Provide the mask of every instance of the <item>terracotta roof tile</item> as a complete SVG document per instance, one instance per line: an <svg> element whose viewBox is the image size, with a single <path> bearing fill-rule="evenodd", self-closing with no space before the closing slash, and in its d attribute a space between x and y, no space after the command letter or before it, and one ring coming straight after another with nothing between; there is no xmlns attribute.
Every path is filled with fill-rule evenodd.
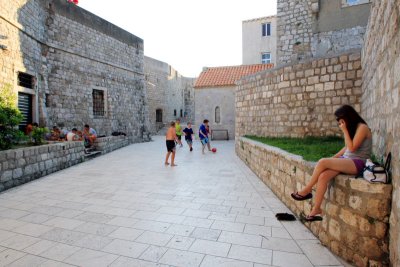
<svg viewBox="0 0 400 267"><path fill-rule="evenodd" d="M258 64L254 65L244 65L236 66L214 67L208 68L203 71L197 79L194 87L197 88L212 87L216 87L231 86L235 85L235 82L245 76L253 74L264 70L273 68L275 66L272 64Z"/></svg>

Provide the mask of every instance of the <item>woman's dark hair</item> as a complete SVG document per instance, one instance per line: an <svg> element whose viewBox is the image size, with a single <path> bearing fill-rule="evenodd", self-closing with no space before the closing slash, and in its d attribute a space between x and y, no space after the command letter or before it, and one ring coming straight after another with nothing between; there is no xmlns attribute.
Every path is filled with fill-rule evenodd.
<svg viewBox="0 0 400 267"><path fill-rule="evenodd" d="M345 121L347 129L352 140L354 138L357 128L358 124L361 123L368 125L367 124L357 112L354 108L348 105L343 105L343 106L337 109L334 114L336 117L337 122L341 119Z"/></svg>

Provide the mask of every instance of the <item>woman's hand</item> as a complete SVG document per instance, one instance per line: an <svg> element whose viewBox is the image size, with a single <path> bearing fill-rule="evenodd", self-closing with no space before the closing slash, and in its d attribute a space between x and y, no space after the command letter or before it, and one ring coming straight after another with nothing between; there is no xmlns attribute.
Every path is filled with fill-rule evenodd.
<svg viewBox="0 0 400 267"><path fill-rule="evenodd" d="M345 120L341 119L340 121L339 119L339 127L343 132L347 131L347 128Z"/></svg>

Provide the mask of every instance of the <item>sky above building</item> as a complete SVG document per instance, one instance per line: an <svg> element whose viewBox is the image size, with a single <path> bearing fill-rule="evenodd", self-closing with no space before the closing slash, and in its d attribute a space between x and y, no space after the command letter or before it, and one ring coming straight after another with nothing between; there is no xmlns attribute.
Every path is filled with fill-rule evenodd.
<svg viewBox="0 0 400 267"><path fill-rule="evenodd" d="M168 63L180 73L188 77L197 77L204 67L210 67L234 65L242 65L242 21L276 14L276 0L138 0L79 0L79 6L128 31L144 40L145 55Z"/></svg>

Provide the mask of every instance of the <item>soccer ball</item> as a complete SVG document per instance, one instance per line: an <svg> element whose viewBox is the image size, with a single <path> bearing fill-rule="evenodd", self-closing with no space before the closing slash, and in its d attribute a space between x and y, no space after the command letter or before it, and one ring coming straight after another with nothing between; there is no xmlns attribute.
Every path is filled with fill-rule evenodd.
<svg viewBox="0 0 400 267"><path fill-rule="evenodd" d="M212 152L215 153L217 152L217 149L216 148L212 148Z"/></svg>

